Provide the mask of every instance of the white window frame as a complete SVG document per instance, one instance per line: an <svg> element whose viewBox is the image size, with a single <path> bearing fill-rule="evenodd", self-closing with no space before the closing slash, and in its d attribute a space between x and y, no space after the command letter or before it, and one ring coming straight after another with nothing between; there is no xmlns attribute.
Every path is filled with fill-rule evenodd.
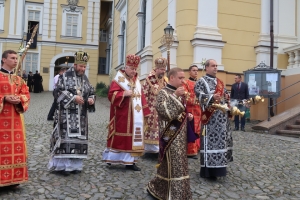
<svg viewBox="0 0 300 200"><path fill-rule="evenodd" d="M28 23L29 11L38 11L40 12L39 21L38 19L39 23L38 34L42 35L43 25L43 4L39 4L28 2L26 2L25 7L25 21L24 32L27 33L28 31Z"/></svg>
<svg viewBox="0 0 300 200"><path fill-rule="evenodd" d="M100 34L99 41L102 42L109 42L107 41L108 35L107 34L107 30L102 29L100 30Z"/></svg>
<svg viewBox="0 0 300 200"><path fill-rule="evenodd" d="M4 31L4 11L5 13L4 6L4 0L0 0L0 33Z"/></svg>
<svg viewBox="0 0 300 200"><path fill-rule="evenodd" d="M62 26L61 30L62 30L61 34L61 38L64 39L82 39L82 12L84 9L85 8L81 6L77 6L76 9L76 11L72 12L69 7L70 6L65 5L61 5L63 11L62 16ZM71 36L67 36L66 33L66 27L65 29L67 22L67 14L71 14L78 15L77 37Z"/></svg>
<svg viewBox="0 0 300 200"><path fill-rule="evenodd" d="M68 16L72 16L71 29L71 35L67 35L67 31L68 23L70 23L66 21L66 25L65 27L66 35L64 36L71 37L78 37L78 17L80 17L76 14L72 14L68 13L66 15L66 19L68 19ZM77 29L76 27L76 35L72 35L73 33L73 25L76 25ZM73 17L75 16L77 17L77 21L75 21Z"/></svg>
<svg viewBox="0 0 300 200"><path fill-rule="evenodd" d="M28 52L26 55L24 62L24 70L26 70L26 72L32 71L31 72L35 73L35 72L37 69L40 73L39 68L39 53L32 52ZM32 62L32 55L35 54L37 55L37 66L36 64L37 67L34 71L32 68L32 64L30 70L26 69L26 58L30 57L31 55L31 64Z"/></svg>

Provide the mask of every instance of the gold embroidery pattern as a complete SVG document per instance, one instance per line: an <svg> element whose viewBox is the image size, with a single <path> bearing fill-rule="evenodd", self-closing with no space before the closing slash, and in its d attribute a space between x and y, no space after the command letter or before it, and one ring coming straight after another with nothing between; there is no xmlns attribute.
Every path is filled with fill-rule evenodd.
<svg viewBox="0 0 300 200"><path fill-rule="evenodd" d="M142 108L141 107L138 103L135 107L135 110L138 112L140 112Z"/></svg>
<svg viewBox="0 0 300 200"><path fill-rule="evenodd" d="M125 77L118 76L118 82L123 82L124 84L125 80Z"/></svg>

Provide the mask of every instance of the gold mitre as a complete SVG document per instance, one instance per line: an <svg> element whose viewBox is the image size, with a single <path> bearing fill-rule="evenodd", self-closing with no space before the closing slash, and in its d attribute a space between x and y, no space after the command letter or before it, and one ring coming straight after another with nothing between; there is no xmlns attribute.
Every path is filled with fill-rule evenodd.
<svg viewBox="0 0 300 200"><path fill-rule="evenodd" d="M166 68L168 62L166 58L160 57L158 58L156 58L155 61L155 67L158 68Z"/></svg>
<svg viewBox="0 0 300 200"><path fill-rule="evenodd" d="M75 53L74 56L75 59L74 64L82 64L86 65L89 60L90 57L88 53L87 52L79 51Z"/></svg>

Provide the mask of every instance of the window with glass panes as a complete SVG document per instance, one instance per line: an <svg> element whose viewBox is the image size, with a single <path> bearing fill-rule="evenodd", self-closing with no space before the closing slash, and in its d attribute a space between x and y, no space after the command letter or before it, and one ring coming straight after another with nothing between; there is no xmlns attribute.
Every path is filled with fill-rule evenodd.
<svg viewBox="0 0 300 200"><path fill-rule="evenodd" d="M77 33L78 21L78 15L76 14L67 14L66 29L66 36L70 36L77 37Z"/></svg>
<svg viewBox="0 0 300 200"><path fill-rule="evenodd" d="M27 53L25 59L25 68L26 72L32 71L34 74L37 69L38 71L38 53Z"/></svg>
<svg viewBox="0 0 300 200"><path fill-rule="evenodd" d="M100 29L100 42L107 42L107 31L102 29L101 31Z"/></svg>
<svg viewBox="0 0 300 200"><path fill-rule="evenodd" d="M40 17L40 11L30 10L28 12L28 21L39 21Z"/></svg>
<svg viewBox="0 0 300 200"><path fill-rule="evenodd" d="M28 31L26 32L31 33L32 33L35 26L35 25L39 24L40 16L40 11L33 10L29 10L28 13Z"/></svg>

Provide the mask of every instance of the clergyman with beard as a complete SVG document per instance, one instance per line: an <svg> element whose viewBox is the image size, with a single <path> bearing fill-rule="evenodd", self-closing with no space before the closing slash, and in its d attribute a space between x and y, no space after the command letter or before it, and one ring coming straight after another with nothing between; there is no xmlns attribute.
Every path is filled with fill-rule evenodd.
<svg viewBox="0 0 300 200"><path fill-rule="evenodd" d="M143 91L145 95L146 100L150 109L150 115L147 120L147 127L144 133L145 143L145 152L148 153L158 153L159 151L159 133L158 120L158 116L157 112L155 108L156 102L156 97L159 91L167 85L167 77L165 77L165 73L167 64L167 59L165 58L160 57L155 60L155 66L154 70L151 71L148 76L145 80L143 84Z"/></svg>
<svg viewBox="0 0 300 200"><path fill-rule="evenodd" d="M75 53L75 61L73 66L59 77L54 94L56 100L58 104L58 111L55 115L54 124L54 129L51 136L50 152L51 156L50 160L48 164L48 169L52 171L58 171L68 176L71 173L80 173L83 168L83 159L87 158L88 150L88 118L87 111L94 112L96 107L94 106L95 100L94 89L90 83L85 73L86 66L89 59L88 53L80 51Z"/></svg>

